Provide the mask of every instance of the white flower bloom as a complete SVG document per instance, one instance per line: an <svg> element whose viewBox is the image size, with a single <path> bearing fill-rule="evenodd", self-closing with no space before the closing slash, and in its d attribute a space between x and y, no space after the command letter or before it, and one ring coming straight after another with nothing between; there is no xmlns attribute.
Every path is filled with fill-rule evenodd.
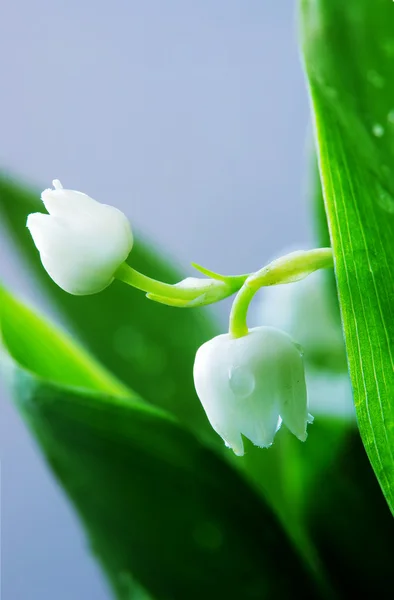
<svg viewBox="0 0 394 600"><path fill-rule="evenodd" d="M84 295L93 294L101 291L111 284L117 269L126 259L132 248L133 237L130 225L125 215L116 208L99 203L85 194L78 191L64 189L58 180L53 180L54 189L48 189L42 192L41 198L49 214L35 213L28 216L27 226L40 253L42 264L52 279L65 291L75 295Z"/></svg>
<svg viewBox="0 0 394 600"><path fill-rule="evenodd" d="M283 422L301 441L305 441L307 423L313 421L307 410L307 395L302 354L299 346L284 332L271 327L259 327L250 330L246 336L234 339L228 334L220 335L202 345L197 352L194 367L194 380L197 393L213 428L233 450L239 457L245 453L241 434L250 439L256 446L267 447L272 444L275 434Z"/></svg>

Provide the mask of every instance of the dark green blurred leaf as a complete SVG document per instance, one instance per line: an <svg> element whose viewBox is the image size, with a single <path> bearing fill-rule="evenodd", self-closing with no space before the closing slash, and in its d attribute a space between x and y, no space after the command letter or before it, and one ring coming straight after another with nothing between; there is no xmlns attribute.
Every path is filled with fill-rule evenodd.
<svg viewBox="0 0 394 600"><path fill-rule="evenodd" d="M56 286L42 267L37 250L26 227L26 218L29 213L38 211L45 212L40 201L40 192L35 193L22 187L3 175L0 179L0 212L28 266L39 282L69 321L78 337L109 369L148 401L169 410L190 427L216 442L217 438L210 427L193 388L192 369L196 349L205 341L214 335L214 327L202 309L182 310L161 305L148 301L143 293L116 281L106 291L93 296L77 297L69 295ZM137 235L137 240L129 259L130 264L143 273L170 283L178 281L183 278L161 258L144 244Z"/></svg>
<svg viewBox="0 0 394 600"><path fill-rule="evenodd" d="M320 555L329 570L329 574L336 588L341 590L344 598L391 598L392 567L394 563L394 521L371 469L358 432L348 433L334 464L322 469L315 481L315 494L309 498L308 521L312 538L319 550Z"/></svg>
<svg viewBox="0 0 394 600"><path fill-rule="evenodd" d="M133 576L158 599L235 599L291 598L300 592L305 599L322 597L313 587L309 575L271 511L231 468L210 451L204 448L167 413L143 403L133 394L127 395L120 384L67 338L48 325L5 292L0 290L0 325L16 403L55 473L72 500L88 532L92 549L103 566L119 599L130 600Z"/></svg>
<svg viewBox="0 0 394 600"><path fill-rule="evenodd" d="M365 448L390 507L394 511L394 374L392 357L394 350L394 284L393 280L394 258L394 182L392 165L394 158L394 80L392 76L394 65L394 4L386 0L318 0L301 0L304 54L314 114L318 154L327 214L335 260L335 267L350 370L359 425Z"/></svg>

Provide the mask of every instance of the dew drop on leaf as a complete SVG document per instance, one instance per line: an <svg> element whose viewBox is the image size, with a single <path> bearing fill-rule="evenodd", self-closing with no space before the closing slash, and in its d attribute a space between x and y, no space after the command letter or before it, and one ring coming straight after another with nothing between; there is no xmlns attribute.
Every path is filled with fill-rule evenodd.
<svg viewBox="0 0 394 600"><path fill-rule="evenodd" d="M232 367L229 372L229 384L232 391L237 398L241 399L246 398L254 391L255 387L255 377L247 368L243 367Z"/></svg>
<svg viewBox="0 0 394 600"><path fill-rule="evenodd" d="M367 74L367 78L369 82L373 86L378 89L382 89L384 87L385 83L383 78L378 72L374 70L370 70Z"/></svg>
<svg viewBox="0 0 394 600"><path fill-rule="evenodd" d="M377 200L378 205L384 210L390 214L394 214L394 199L392 195L388 192L382 188L381 188L378 193Z"/></svg>
<svg viewBox="0 0 394 600"><path fill-rule="evenodd" d="M382 44L382 49L386 56L390 57L394 57L394 41L393 37L388 39L384 40Z"/></svg>
<svg viewBox="0 0 394 600"><path fill-rule="evenodd" d="M381 124L377 123L375 123L372 128L372 132L375 137L382 137L384 134L384 129Z"/></svg>
<svg viewBox="0 0 394 600"><path fill-rule="evenodd" d="M391 109L388 113L387 118L387 120L390 124L394 124L394 109Z"/></svg>

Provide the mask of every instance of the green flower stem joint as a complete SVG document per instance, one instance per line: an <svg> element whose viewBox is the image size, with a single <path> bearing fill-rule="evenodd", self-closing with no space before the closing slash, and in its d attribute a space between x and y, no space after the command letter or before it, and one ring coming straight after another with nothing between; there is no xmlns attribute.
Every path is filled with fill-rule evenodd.
<svg viewBox="0 0 394 600"><path fill-rule="evenodd" d="M178 283L173 285L161 282L141 274L126 263L123 263L115 273L116 278L129 285L147 293L147 297L154 301L171 306L177 307L188 308L207 305L217 302L233 294L239 290L248 277L248 275L236 276L222 276L202 268L197 265L193 265L205 274L209 273L211 279L194 278L190 277Z"/></svg>
<svg viewBox="0 0 394 600"><path fill-rule="evenodd" d="M43 265L53 280L66 292L76 295L87 295L99 292L109 286L115 278L146 293L150 300L176 307L189 308L211 304L237 293L231 310L228 334L220 335L202 345L197 352L194 367L194 380L197 393L212 426L237 455L244 455L242 434L259 447L269 447L282 423L303 442L307 439L307 426L313 419L309 414L303 361L301 348L288 334L276 328L265 326L247 330L247 313L252 298L261 287L295 282L320 269L334 266L331 248L324 248L293 252L274 261L255 273L236 276L223 276L197 265L193 265L205 278L187 278L174 285L155 280L135 270L125 262L133 246L133 235L127 217L114 207L100 204L88 196L76 191L64 189L59 181L55 179L53 188L42 192L42 201L49 214L36 213L28 217L27 225L40 254Z"/></svg>
<svg viewBox="0 0 394 600"><path fill-rule="evenodd" d="M233 338L241 337L248 334L247 321L246 323L248 309L251 301L256 292L262 287L295 282L305 277L319 269L333 267L333 256L331 248L319 248L307 251L297 251L284 256L278 259L246 278L233 304L230 316L229 331Z"/></svg>

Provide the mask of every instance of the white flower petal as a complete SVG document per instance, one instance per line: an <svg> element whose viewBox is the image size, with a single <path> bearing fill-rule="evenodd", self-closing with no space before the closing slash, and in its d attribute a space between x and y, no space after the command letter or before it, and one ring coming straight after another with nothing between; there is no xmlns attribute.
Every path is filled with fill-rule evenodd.
<svg viewBox="0 0 394 600"><path fill-rule="evenodd" d="M33 213L28 216L27 222L27 226L32 236L34 243L41 254L42 253L50 253L58 247L59 249L69 242L69 231L49 215L40 213Z"/></svg>
<svg viewBox="0 0 394 600"><path fill-rule="evenodd" d="M218 336L204 344L197 352L194 368L194 380L197 393L213 428L238 455L244 454L241 433L259 447L267 447L271 445L275 435L281 424L281 406L285 408L286 417L299 436L306 430L307 415L305 411L306 403L306 393L298 384L299 366L303 364L300 353L289 336L283 332L269 327L261 327L252 330L244 337L233 339L227 334ZM286 401L289 397L289 383L297 384L291 409L286 408ZM300 413L296 420L297 402Z"/></svg>
<svg viewBox="0 0 394 600"><path fill-rule="evenodd" d="M70 216L74 220L76 214L89 215L89 213L100 205L100 204L85 194L79 191L63 189L46 189L41 193L41 198L47 211L51 215L66 218Z"/></svg>
<svg viewBox="0 0 394 600"><path fill-rule="evenodd" d="M295 346L295 351L289 349L289 359L286 368L283 369L280 385L279 400L279 410L285 426L297 437L302 441L305 441L307 437L308 407L307 402L307 391L305 379L305 374L302 356L297 346Z"/></svg>
<svg viewBox="0 0 394 600"><path fill-rule="evenodd" d="M122 212L113 207L101 204L82 193L57 187L55 190L47 190L41 195L50 215L36 213L28 217L27 225L40 254L43 265L54 281L63 289L71 294L80 295L97 293L107 287L113 280L115 272L126 259L133 245L133 238L129 222Z"/></svg>

